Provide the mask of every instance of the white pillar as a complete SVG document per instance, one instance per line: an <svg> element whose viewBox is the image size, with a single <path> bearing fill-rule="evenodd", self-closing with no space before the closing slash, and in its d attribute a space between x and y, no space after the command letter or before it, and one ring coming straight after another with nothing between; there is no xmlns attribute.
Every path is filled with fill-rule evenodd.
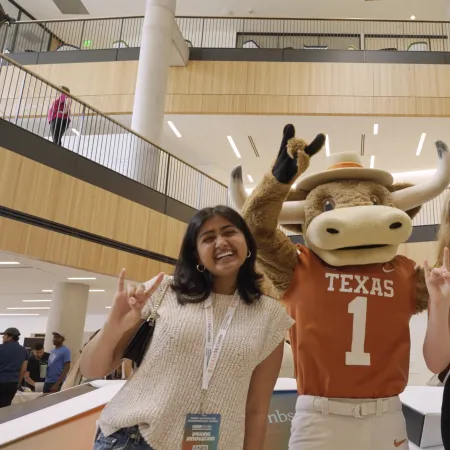
<svg viewBox="0 0 450 450"><path fill-rule="evenodd" d="M74 283L58 283L53 289L52 298L47 326L44 346L46 351L50 352L53 347L52 341L53 337L52 332L58 332L65 335L65 344L71 351L73 361L75 361L83 344L83 339L88 300L89 292L89 286L84 284Z"/></svg>
<svg viewBox="0 0 450 450"><path fill-rule="evenodd" d="M159 146L163 124L168 77L169 73L170 57L172 47L172 39L176 4L176 0L147 0L143 27L134 104L132 120L132 129Z"/></svg>
<svg viewBox="0 0 450 450"><path fill-rule="evenodd" d="M172 45L173 30L175 25L175 16L176 0L147 0L143 28L133 111L131 128L155 144L160 145L162 130L164 121L165 103ZM132 145L130 149L130 174L132 178L148 186L156 189L160 160L158 151L150 146L142 145Z"/></svg>

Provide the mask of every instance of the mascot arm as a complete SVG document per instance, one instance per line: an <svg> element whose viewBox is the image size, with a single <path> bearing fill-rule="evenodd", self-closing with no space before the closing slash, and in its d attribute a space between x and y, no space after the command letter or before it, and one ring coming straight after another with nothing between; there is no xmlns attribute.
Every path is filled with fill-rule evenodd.
<svg viewBox="0 0 450 450"><path fill-rule="evenodd" d="M428 309L428 301L429 297L428 290L426 285L424 269L421 267L416 268L416 278L415 276L416 284L416 315Z"/></svg>
<svg viewBox="0 0 450 450"><path fill-rule="evenodd" d="M278 219L283 203L289 192L290 185L282 184L277 181L272 174L267 174L253 192L245 204L242 214L254 236L258 247L258 265L264 274L269 280L279 295L285 292L289 286L298 260L297 249L295 245L278 227Z"/></svg>
<svg viewBox="0 0 450 450"><path fill-rule="evenodd" d="M297 248L292 242L278 227L278 222L283 208L283 204L297 178L308 168L310 158L321 150L325 142L325 135L319 134L309 145L301 139L295 139L295 127L290 124L283 129L283 137L278 155L270 173L266 174L247 200L242 209L242 214L255 237L258 247L258 264L279 295L283 294L289 287L298 259ZM237 168L233 173L233 183L242 184L242 168ZM293 217L299 219L294 211L292 211Z"/></svg>

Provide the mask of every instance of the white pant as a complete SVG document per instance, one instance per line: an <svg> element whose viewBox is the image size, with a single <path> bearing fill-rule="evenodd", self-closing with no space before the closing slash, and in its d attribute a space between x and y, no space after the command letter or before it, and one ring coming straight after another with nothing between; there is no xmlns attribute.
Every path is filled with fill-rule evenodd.
<svg viewBox="0 0 450 450"><path fill-rule="evenodd" d="M288 450L408 450L409 446L401 403L398 397L377 400L353 399L331 399L309 396L300 396L297 401L295 415L292 421L291 435Z"/></svg>

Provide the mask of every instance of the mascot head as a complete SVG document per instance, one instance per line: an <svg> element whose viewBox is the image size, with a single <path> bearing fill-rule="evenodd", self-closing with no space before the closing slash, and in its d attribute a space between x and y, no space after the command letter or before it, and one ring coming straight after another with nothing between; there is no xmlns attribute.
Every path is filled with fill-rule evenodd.
<svg viewBox="0 0 450 450"><path fill-rule="evenodd" d="M289 182L294 186L287 196L278 219L278 223L291 231L303 233L306 245L324 261L331 266L342 266L381 263L389 262L395 257L399 245L407 241L412 232L412 219L419 211L421 206L444 191L450 182L450 156L447 146L439 140L436 144L438 160L438 169L431 179L416 186L408 184L395 184L391 174L382 170L364 167L356 153L347 153L331 154L327 160L327 168L322 172L300 177L297 181L293 176ZM284 136L281 149L271 175L277 177L275 170L282 154L283 146L295 169L294 175L301 164L305 165L305 153L310 155L315 152L308 152L308 146L303 140ZM246 195L242 179L242 171L240 167L233 170L229 189L231 197L238 208L245 208ZM323 135L319 135L314 142L324 142ZM291 133L292 127L284 128ZM303 152L302 159L298 156Z"/></svg>

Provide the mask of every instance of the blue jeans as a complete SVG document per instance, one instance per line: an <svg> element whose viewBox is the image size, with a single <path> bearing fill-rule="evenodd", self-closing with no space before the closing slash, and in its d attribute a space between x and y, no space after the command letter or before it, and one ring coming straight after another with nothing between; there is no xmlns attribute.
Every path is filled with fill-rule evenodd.
<svg viewBox="0 0 450 450"><path fill-rule="evenodd" d="M107 437L104 436L100 429L97 432L93 450L153 450L145 441L141 435L137 426L129 428L121 429L112 435Z"/></svg>

